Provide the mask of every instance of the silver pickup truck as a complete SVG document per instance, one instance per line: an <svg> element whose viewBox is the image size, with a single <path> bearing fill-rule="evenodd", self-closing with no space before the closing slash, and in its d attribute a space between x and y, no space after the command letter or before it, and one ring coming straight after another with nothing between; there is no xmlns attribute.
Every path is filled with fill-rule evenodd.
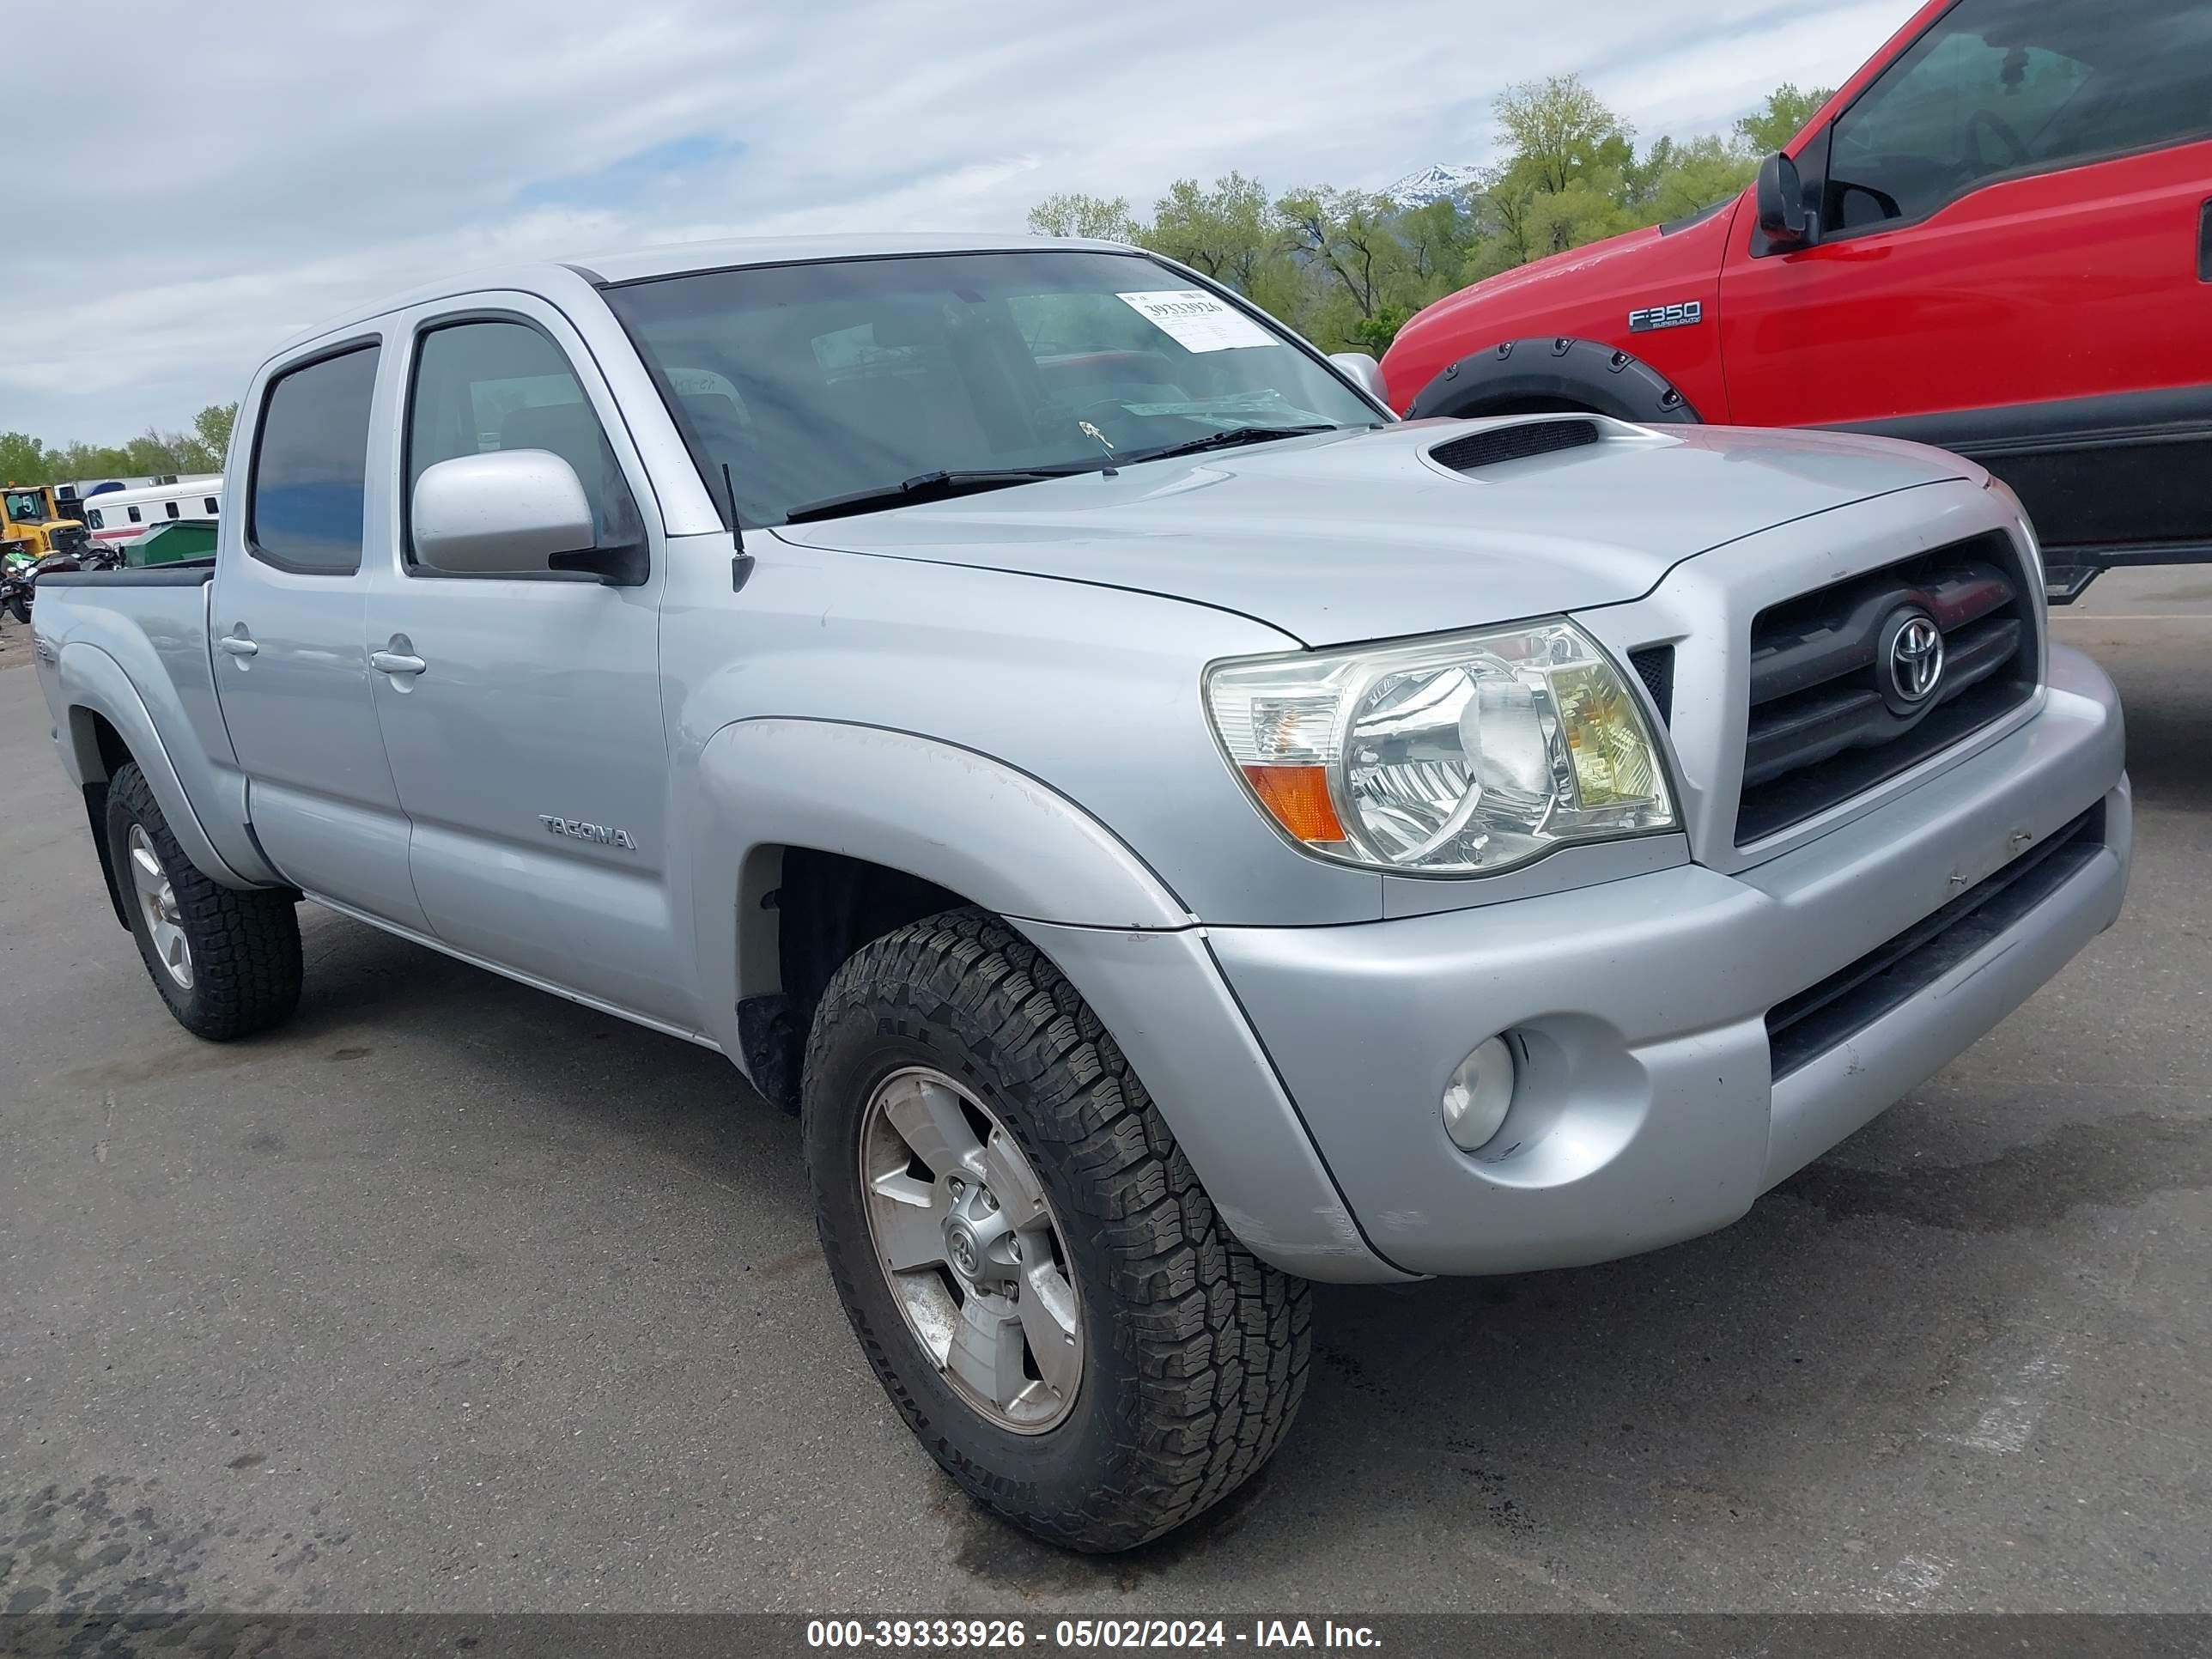
<svg viewBox="0 0 2212 1659"><path fill-rule="evenodd" d="M1991 1029L2118 915L2132 825L2116 695L2092 662L2047 639L2037 541L2008 490L1954 456L1873 439L1625 424L1582 415L1396 423L1361 361L1330 360L1191 270L1103 243L908 239L707 245L507 271L422 290L293 343L258 370L242 404L214 562L42 583L34 641L61 762L81 788L115 911L186 1030L227 1041L282 1022L301 995L300 898L729 1056L763 1095L797 1109L829 1267L866 1357L916 1435L963 1488L1039 1535L1085 1550L1128 1547L1193 1516L1253 1474L1285 1437L1307 1377L1311 1281L1389 1281L1592 1263L1718 1229Z"/></svg>

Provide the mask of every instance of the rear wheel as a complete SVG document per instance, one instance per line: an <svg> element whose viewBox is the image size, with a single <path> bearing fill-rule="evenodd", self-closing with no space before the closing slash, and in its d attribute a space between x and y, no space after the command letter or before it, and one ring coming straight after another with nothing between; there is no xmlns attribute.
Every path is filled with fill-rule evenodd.
<svg viewBox="0 0 2212 1659"><path fill-rule="evenodd" d="M1304 1387L1310 1350L1310 1287L1258 1261L1230 1236L1145 1090L1097 1018L1045 957L996 918L966 909L916 922L863 948L834 977L814 1020L805 1073L803 1126L822 1238L846 1312L878 1378L921 1442L961 1487L1023 1528L1054 1543L1089 1551L1124 1550L1188 1521L1233 1490L1267 1462L1288 1430Z"/></svg>
<svg viewBox="0 0 2212 1659"><path fill-rule="evenodd" d="M155 987L179 1024L196 1036L216 1042L236 1039L280 1024L295 1010L301 988L302 963L295 895L280 890L236 890L212 882L185 858L137 763L120 767L109 783L106 813L110 857L133 936Z"/></svg>

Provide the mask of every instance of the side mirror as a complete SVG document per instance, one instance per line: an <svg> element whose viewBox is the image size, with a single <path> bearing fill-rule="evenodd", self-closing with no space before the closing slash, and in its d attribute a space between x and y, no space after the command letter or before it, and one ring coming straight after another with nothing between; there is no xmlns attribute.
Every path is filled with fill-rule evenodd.
<svg viewBox="0 0 2212 1659"><path fill-rule="evenodd" d="M1341 352L1330 355L1329 361L1337 369L1380 403L1388 404L1386 386L1378 361L1367 352Z"/></svg>
<svg viewBox="0 0 2212 1659"><path fill-rule="evenodd" d="M1778 153L1769 156L1759 168L1755 188L1758 222L1770 252L1789 252L1811 246L1815 240L1813 221L1804 207L1802 181L1792 159Z"/></svg>
<svg viewBox="0 0 2212 1659"><path fill-rule="evenodd" d="M575 471L565 459L545 450L523 449L464 456L434 464L422 471L413 490L410 520L415 554L422 565L450 574L483 575L541 575L558 568L560 556L589 552L595 541L591 505Z"/></svg>

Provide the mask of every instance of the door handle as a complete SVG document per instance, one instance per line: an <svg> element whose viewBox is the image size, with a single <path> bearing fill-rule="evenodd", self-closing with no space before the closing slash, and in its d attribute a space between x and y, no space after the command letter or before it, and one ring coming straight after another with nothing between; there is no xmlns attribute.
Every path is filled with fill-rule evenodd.
<svg viewBox="0 0 2212 1659"><path fill-rule="evenodd" d="M222 649L234 657L246 658L257 654L259 648L258 642L241 632L219 637L217 642Z"/></svg>
<svg viewBox="0 0 2212 1659"><path fill-rule="evenodd" d="M2212 283L2212 198L2203 204L2200 216L2198 258L2198 268L2200 281Z"/></svg>
<svg viewBox="0 0 2212 1659"><path fill-rule="evenodd" d="M425 660L418 656L384 650L371 652L369 658L370 665L380 672L397 676L414 676L424 672L427 667Z"/></svg>

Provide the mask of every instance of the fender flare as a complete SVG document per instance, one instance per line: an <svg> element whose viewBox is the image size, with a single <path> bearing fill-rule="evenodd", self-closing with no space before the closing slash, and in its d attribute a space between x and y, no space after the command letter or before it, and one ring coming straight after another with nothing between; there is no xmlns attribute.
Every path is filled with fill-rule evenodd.
<svg viewBox="0 0 2212 1659"><path fill-rule="evenodd" d="M757 717L722 726L705 742L678 799L691 847L690 877L702 1012L726 1053L741 1054L733 1012L739 1000L781 988L775 927L749 925L775 874L761 855L768 849L798 846L864 860L936 884L1005 917L1123 930L1170 931L1194 927L1196 919L1162 879L1095 817L1036 778L994 757L892 727L802 717Z"/></svg>
<svg viewBox="0 0 2212 1659"><path fill-rule="evenodd" d="M1468 416L1496 412L1493 405L1538 399L1569 403L1635 424L1702 424L1702 416L1671 381L1631 353L1593 340L1554 337L1504 342L1448 366L1424 387L1407 410L1407 418Z"/></svg>
<svg viewBox="0 0 2212 1659"><path fill-rule="evenodd" d="M1202 928L1165 881L1085 808L1021 769L975 750L892 727L795 717L760 717L723 726L702 746L687 800L702 1013L711 1037L751 1078L734 1013L738 1001L778 987L775 927L750 926L775 876L764 849L800 846L858 858L928 880L1003 916L1048 955L1115 1034L1133 1062L1159 1081L1154 1099L1232 1231L1267 1261L1312 1278L1352 1281L1407 1279L1368 1246L1213 961ZM1190 1015L1162 1022L1162 1004Z"/></svg>
<svg viewBox="0 0 2212 1659"><path fill-rule="evenodd" d="M66 724L56 735L66 747L64 763L73 781L82 787L106 775L89 722L79 714L98 714L112 726L145 776L164 817L188 860L210 879L226 886L246 890L262 885L234 869L220 854L204 828L148 708L120 665L103 650L80 641L63 644L56 664Z"/></svg>

